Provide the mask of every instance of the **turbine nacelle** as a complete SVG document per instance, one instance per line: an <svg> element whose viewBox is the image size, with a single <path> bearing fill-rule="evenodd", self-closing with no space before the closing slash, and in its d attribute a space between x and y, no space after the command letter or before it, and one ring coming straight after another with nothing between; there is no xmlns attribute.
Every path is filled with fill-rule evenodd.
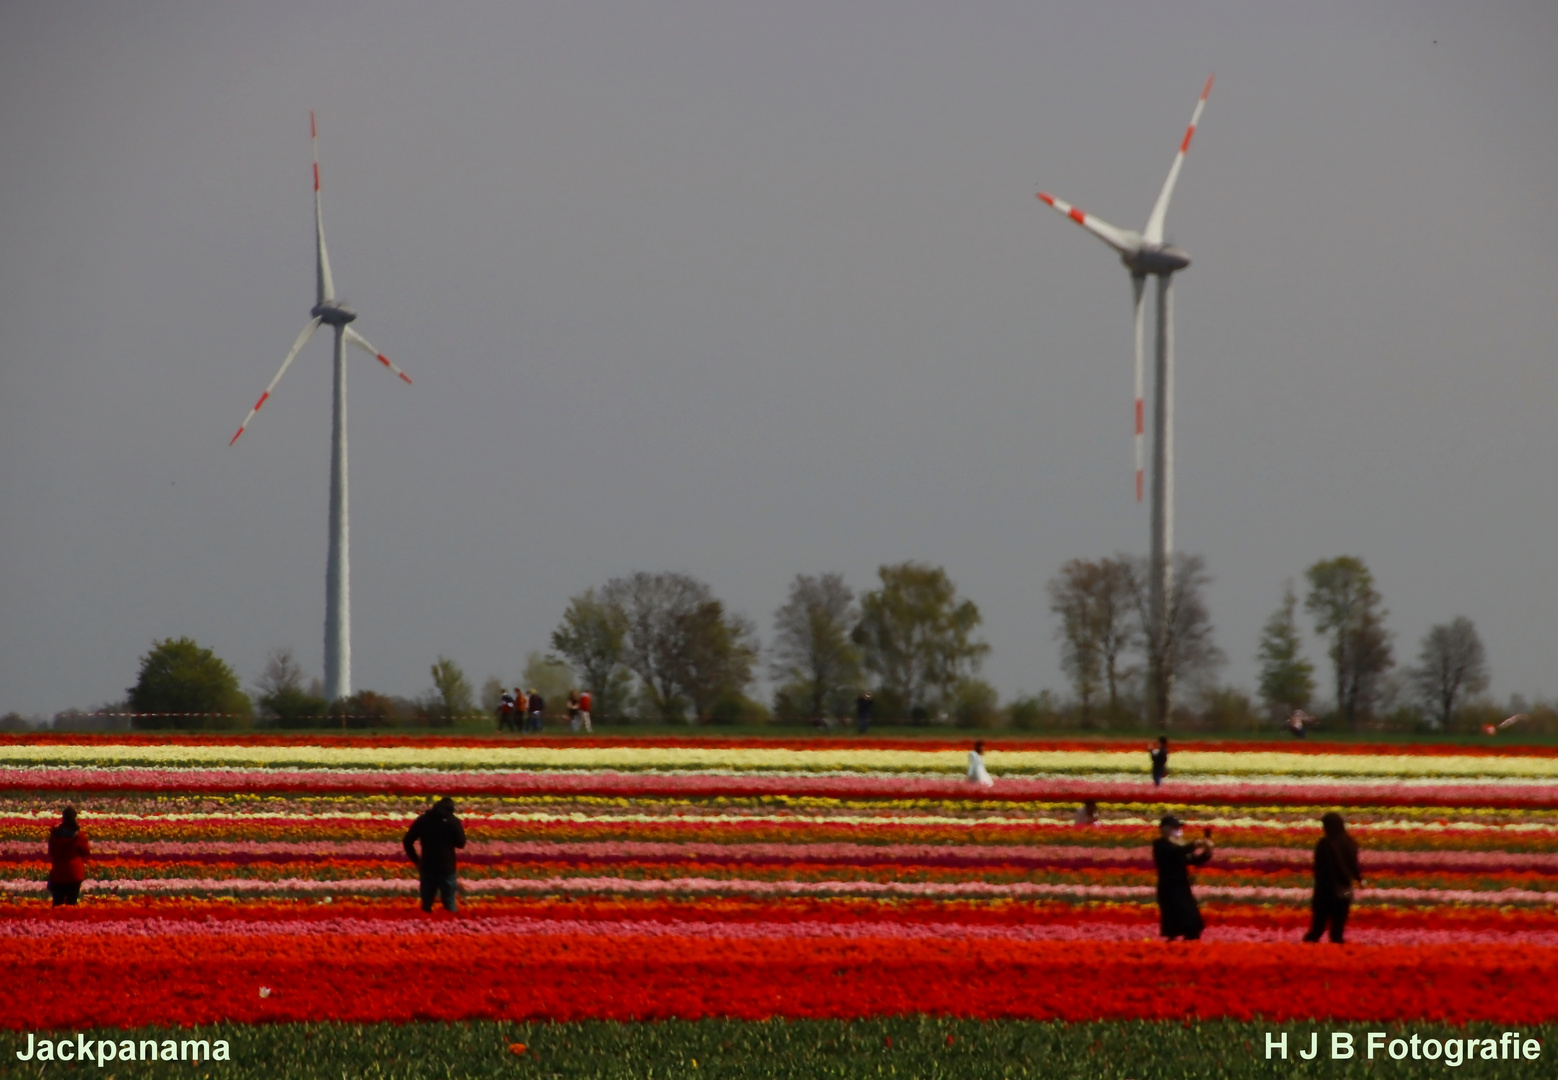
<svg viewBox="0 0 1558 1080"><path fill-rule="evenodd" d="M314 306L310 313L324 324L336 327L343 327L357 319L357 314L351 306L337 299L322 301Z"/></svg>
<svg viewBox="0 0 1558 1080"><path fill-rule="evenodd" d="M1190 260L1185 250L1173 245L1144 245L1138 249L1121 253L1121 260L1133 275L1143 276L1152 275L1168 275L1188 267Z"/></svg>

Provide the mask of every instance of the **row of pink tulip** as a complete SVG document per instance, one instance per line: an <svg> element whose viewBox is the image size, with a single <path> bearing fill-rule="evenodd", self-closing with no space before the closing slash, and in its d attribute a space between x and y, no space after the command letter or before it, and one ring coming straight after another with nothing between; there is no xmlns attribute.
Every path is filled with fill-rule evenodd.
<svg viewBox="0 0 1558 1080"><path fill-rule="evenodd" d="M1004 778L994 787L971 786L957 779L871 774L847 775L730 775L699 773L657 773L295 769L28 767L0 767L0 790L161 791L195 794L246 792L347 792L440 795L600 795L710 798L783 796L879 799L933 798L983 802L1067 802L1091 799L1116 803L1211 802L1240 805L1267 803L1317 804L1550 807L1558 804L1558 784L1526 780L1485 779L1448 782L1370 781L1323 777L1300 781L1177 778L1157 789L1144 779Z"/></svg>

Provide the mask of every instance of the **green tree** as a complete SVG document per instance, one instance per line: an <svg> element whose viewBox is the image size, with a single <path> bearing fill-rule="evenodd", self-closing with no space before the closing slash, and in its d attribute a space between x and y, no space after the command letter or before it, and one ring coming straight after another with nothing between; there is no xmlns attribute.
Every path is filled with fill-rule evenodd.
<svg viewBox="0 0 1558 1080"><path fill-rule="evenodd" d="M959 681L976 673L990 646L973 635L983 618L972 601L959 598L955 587L943 568L910 561L878 568L882 586L861 598L861 620L852 637L862 650L864 666L880 681L883 703L890 699L913 715L926 715L935 707L948 703Z"/></svg>
<svg viewBox="0 0 1558 1080"><path fill-rule="evenodd" d="M1313 697L1315 686L1313 665L1302 656L1301 634L1296 621L1297 598L1291 580L1285 584L1282 603L1265 624L1257 653L1261 666L1259 689L1261 697L1273 719L1280 719L1293 711L1307 708Z"/></svg>
<svg viewBox="0 0 1558 1080"><path fill-rule="evenodd" d="M777 693L800 706L806 718L816 718L845 709L862 676L859 650L849 637L860 616L852 591L837 572L813 576L798 574L791 584L786 602L775 613L775 631L770 668L771 677L782 686Z"/></svg>
<svg viewBox="0 0 1558 1080"><path fill-rule="evenodd" d="M668 667L675 694L691 703L695 719L710 720L715 705L722 700L742 697L753 678L753 669L761 651L750 620L738 614L726 614L721 600L709 599L677 617L674 624L674 647Z"/></svg>
<svg viewBox="0 0 1558 1080"><path fill-rule="evenodd" d="M188 637L155 641L152 649L141 658L141 667L136 685L128 690L128 702L134 712L158 715L136 719L138 727L201 727L230 726L235 720L248 718L251 712L251 702L240 688L238 678L226 663ZM200 716L189 714L216 714Z"/></svg>
<svg viewBox="0 0 1558 1080"><path fill-rule="evenodd" d="M568 661L592 695L593 714L598 718L623 716L632 676L624 663L626 641L629 630L627 616L621 607L607 600L592 588L571 598L562 621L550 637L553 648Z"/></svg>
<svg viewBox="0 0 1558 1080"><path fill-rule="evenodd" d="M1485 649L1472 620L1461 615L1448 624L1435 625L1421 641L1418 666L1407 671L1407 675L1420 700L1432 711L1439 727L1448 729L1459 705L1466 696L1481 693L1490 683Z"/></svg>
<svg viewBox="0 0 1558 1080"><path fill-rule="evenodd" d="M527 691L534 690L541 694L546 704L546 715L550 717L565 715L567 694L578 686L574 671L565 660L536 651L527 653L522 680Z"/></svg>
<svg viewBox="0 0 1558 1080"><path fill-rule="evenodd" d="M429 701L431 715L442 724L448 725L459 719L470 715L474 710L474 692L466 676L456 662L441 654L430 669L435 691Z"/></svg>
<svg viewBox="0 0 1558 1080"><path fill-rule="evenodd" d="M1314 616L1316 633L1330 640L1329 655L1334 668L1337 713L1350 729L1356 729L1361 718L1370 714L1381 690L1384 675L1394 663L1389 632L1384 627L1385 610L1371 574L1361 559L1349 555L1317 562L1305 573L1311 586L1305 602L1306 611Z"/></svg>
<svg viewBox="0 0 1558 1080"><path fill-rule="evenodd" d="M1128 555L1095 561L1071 559L1048 584L1052 612L1060 621L1055 634L1062 644L1062 666L1072 683L1081 707L1083 726L1090 725L1092 701L1101 687L1107 690L1109 713L1119 713L1119 684L1133 673L1120 667L1120 656L1138 640L1134 595L1134 567Z"/></svg>

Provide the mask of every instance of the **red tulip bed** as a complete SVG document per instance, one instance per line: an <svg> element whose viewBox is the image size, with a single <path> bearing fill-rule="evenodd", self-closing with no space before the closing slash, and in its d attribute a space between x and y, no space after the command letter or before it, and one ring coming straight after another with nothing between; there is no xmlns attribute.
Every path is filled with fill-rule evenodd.
<svg viewBox="0 0 1558 1080"><path fill-rule="evenodd" d="M1558 1010L1558 757L1550 749L1192 743L1177 746L1164 787L1151 786L1141 744L1041 741L991 744L989 788L962 780L967 743L875 740L171 738L38 736L0 740L0 1026L23 1030L290 1022L832 1020L925 1016L981 1021L1181 1021L1493 1023L1550 1031ZM1172 810L1195 836L1212 828L1217 856L1194 879L1208 929L1196 944L1158 940L1150 846L1159 816ZM1303 944L1319 815L1341 809L1361 846L1364 880L1343 947ZM461 854L460 913L423 915L400 839L413 817L442 793L454 796L471 843ZM76 804L93 850L79 908L52 910L44 893L46 834L65 802ZM1098 824L1073 823L1080 799L1100 801Z"/></svg>

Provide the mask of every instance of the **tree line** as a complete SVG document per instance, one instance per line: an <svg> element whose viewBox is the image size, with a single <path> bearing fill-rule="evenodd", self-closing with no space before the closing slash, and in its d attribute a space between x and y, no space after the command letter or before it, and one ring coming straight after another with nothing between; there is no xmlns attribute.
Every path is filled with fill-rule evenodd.
<svg viewBox="0 0 1558 1080"><path fill-rule="evenodd" d="M1147 610L1147 561L1127 554L1096 560L1072 559L1047 584L1064 671L1071 683L1080 726L1143 718L1159 726L1169 725L1175 690L1189 684L1226 709L1230 693L1210 682L1226 656L1215 643L1203 591L1210 580L1199 555L1175 556L1162 641L1152 640ZM1384 720L1398 727L1452 728L1466 703L1486 690L1490 680L1486 651L1473 622L1464 616L1433 626L1420 643L1417 662L1395 674L1394 637L1386 626L1387 611L1365 561L1351 555L1318 561L1307 569L1303 608L1326 647L1335 689L1328 718L1349 731ZM1264 625L1258 645L1260 710L1268 723L1317 706L1315 666L1304 657L1298 595L1289 580L1278 607Z"/></svg>
<svg viewBox="0 0 1558 1080"><path fill-rule="evenodd" d="M751 619L729 609L705 582L685 573L639 571L572 595L544 653L530 653L517 686L537 687L558 709L571 688L591 691L597 720L675 723L801 722L850 716L859 693L871 692L877 720L1020 727L1260 727L1312 708L1341 730L1376 724L1444 730L1455 727L1490 683L1486 651L1474 624L1462 615L1431 628L1421 641L1416 664L1397 669L1387 612L1367 564L1353 555L1320 560L1307 569L1302 598L1290 580L1258 640L1258 699L1215 682L1226 655L1216 642L1205 593L1211 580L1201 556L1180 553L1172 560L1163 631L1156 640L1148 628L1148 560L1121 553L1108 558L1069 560L1046 585L1070 701L1049 692L1003 704L978 672L991 647L978 635L983 616L941 567L913 561L879 566L875 587L858 595L839 573L796 574L774 616L766 647ZM431 689L412 699L363 690L343 701L329 702L287 649L274 650L249 693L226 664L188 637L155 642L125 700L106 711L158 715L160 726L221 726L209 713L281 727L452 725L492 711L508 683L490 677L478 696L459 664L442 655L430 666ZM1321 710L1315 666L1304 656L1300 606L1330 660L1329 707ZM1558 725L1558 715L1538 705L1533 726ZM774 686L767 702L753 697L760 673Z"/></svg>

